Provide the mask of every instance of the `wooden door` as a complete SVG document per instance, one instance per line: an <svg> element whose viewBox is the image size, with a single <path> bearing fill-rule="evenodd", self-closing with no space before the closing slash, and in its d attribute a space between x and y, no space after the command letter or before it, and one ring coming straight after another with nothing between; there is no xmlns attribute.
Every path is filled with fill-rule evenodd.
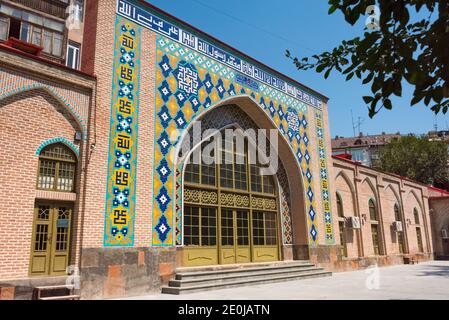
<svg viewBox="0 0 449 320"><path fill-rule="evenodd" d="M71 221L73 209L71 205L44 203L40 203L36 205L34 212L34 219L31 250L30 274L34 276L43 275L65 275L67 272L67 268L69 261L70 235Z"/></svg>

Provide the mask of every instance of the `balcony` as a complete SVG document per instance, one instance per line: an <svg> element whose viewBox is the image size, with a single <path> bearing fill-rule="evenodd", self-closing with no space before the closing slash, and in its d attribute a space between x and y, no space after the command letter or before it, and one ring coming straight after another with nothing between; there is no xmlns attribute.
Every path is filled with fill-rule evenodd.
<svg viewBox="0 0 449 320"><path fill-rule="evenodd" d="M66 10L69 4L69 1L65 2L66 1L54 0L15 0L10 2L12 2L32 9L40 11L59 18L64 19L67 17Z"/></svg>

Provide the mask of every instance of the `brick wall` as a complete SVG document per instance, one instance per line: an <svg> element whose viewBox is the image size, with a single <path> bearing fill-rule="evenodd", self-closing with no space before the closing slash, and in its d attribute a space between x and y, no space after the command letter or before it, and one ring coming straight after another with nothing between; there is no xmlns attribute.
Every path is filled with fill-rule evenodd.
<svg viewBox="0 0 449 320"><path fill-rule="evenodd" d="M42 142L57 137L62 137L72 142L78 128L73 127L67 116L60 113L63 107L57 100L45 91L33 90L0 101L0 125L1 129L0 142L2 149L0 156L0 162L2 170L0 177L0 194L2 194L0 222L2 229L0 233L0 278L6 278L23 277L28 275L30 255L34 205L35 201L37 172L38 168L38 158L35 154Z"/></svg>
<svg viewBox="0 0 449 320"><path fill-rule="evenodd" d="M431 241L432 237L430 225L430 217L428 203L428 190L427 186L383 172L359 165L353 162L334 158L333 163L335 177L335 188L342 198L345 217L358 216L362 219L362 226L360 230L346 229L346 235L354 235L353 239L359 239L348 243L348 258L353 259L364 257L374 257L374 253L368 201L374 199L377 207L381 244L383 255L387 258L400 255L397 235L392 226L395 220L394 205L398 204L402 214L405 242L405 254L414 255L427 258L431 257L433 253ZM420 227L423 245L423 252L419 251L416 227ZM414 211L415 207L419 213L419 224L415 224Z"/></svg>
<svg viewBox="0 0 449 320"><path fill-rule="evenodd" d="M449 259L449 239L442 239L442 229L446 229L449 234L449 199L447 196L445 197L430 198L430 207L432 211L431 215L432 225L433 243L435 254L437 258L442 258Z"/></svg>

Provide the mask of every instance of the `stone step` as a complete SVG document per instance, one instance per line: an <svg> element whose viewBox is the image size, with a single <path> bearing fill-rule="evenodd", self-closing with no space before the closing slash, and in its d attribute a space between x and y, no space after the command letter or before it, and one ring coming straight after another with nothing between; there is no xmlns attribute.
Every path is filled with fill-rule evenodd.
<svg viewBox="0 0 449 320"><path fill-rule="evenodd" d="M67 295L65 296L61 296L43 297L39 298L39 300L49 301L66 300L79 300L80 298L80 296L78 295Z"/></svg>
<svg viewBox="0 0 449 320"><path fill-rule="evenodd" d="M300 266L306 264L311 264L310 260L290 260L288 261L278 261L262 262L240 263L232 264L212 265L208 266L186 267L180 267L175 269L175 273L186 273L202 271L217 271L226 270L254 268L260 267L285 266L298 265Z"/></svg>
<svg viewBox="0 0 449 320"><path fill-rule="evenodd" d="M288 271L289 270L296 270L298 269L314 267L314 265L309 262L304 262L300 263L287 263L276 265L268 265L245 267L239 266L235 266L231 268L226 268L214 270L209 270L199 269L195 271L180 269L176 273L176 280L199 279L212 276L221 277L229 276L237 274L256 275L262 272L269 272L271 271L276 272L280 270Z"/></svg>
<svg viewBox="0 0 449 320"><path fill-rule="evenodd" d="M65 289L72 290L74 289L74 285L53 285L51 286L38 286L34 288L34 289L42 291L47 290L52 290Z"/></svg>
<svg viewBox="0 0 449 320"><path fill-rule="evenodd" d="M315 271L308 273L288 274L280 275L272 277L267 277L263 279L253 279L249 277L246 277L242 279L231 281L219 283L205 284L201 284L185 287L162 287L162 293L167 294L181 295L182 294L221 289L245 286L281 282L285 281L289 281L312 278L331 276L332 274L331 272L321 271Z"/></svg>
<svg viewBox="0 0 449 320"><path fill-rule="evenodd" d="M275 277L281 275L300 275L312 273L321 272L325 270L322 268L317 268L314 266L309 267L305 267L289 269L283 268L284 269L265 270L255 271L250 273L246 272L236 272L232 274L224 276L220 274L216 275L212 275L195 278L183 279L176 279L169 282L169 287L185 287L194 286L199 284L203 285L210 284L216 284L225 283L242 279L249 278L255 280L259 279L262 280Z"/></svg>
<svg viewBox="0 0 449 320"><path fill-rule="evenodd" d="M71 285L62 284L60 285L38 286L34 287L33 298L35 300L75 300L76 298L74 294L75 286ZM74 298L69 298L73 296Z"/></svg>

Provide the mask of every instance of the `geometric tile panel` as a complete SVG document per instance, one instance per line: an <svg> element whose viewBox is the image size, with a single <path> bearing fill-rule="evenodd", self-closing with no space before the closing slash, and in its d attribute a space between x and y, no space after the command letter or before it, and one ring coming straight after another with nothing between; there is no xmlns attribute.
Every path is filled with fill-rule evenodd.
<svg viewBox="0 0 449 320"><path fill-rule="evenodd" d="M317 244L317 231L315 213L314 179L310 165L312 156L316 153L310 151L309 135L310 137L307 115L308 105L284 93L260 83L254 84L255 80L250 81L236 71L166 37L158 35L156 41L157 48L156 59L156 91L155 130L153 222L152 232L153 246L173 246L182 244L182 216L179 216L183 206L178 201L183 197L180 193L182 167L175 163L175 151L179 142L179 138L195 119L202 116L207 110L229 97L242 95L251 97L269 117L288 142L299 163L304 179L305 190L311 190L306 199L306 208L310 208L308 218L309 241L311 245ZM161 175L161 168L166 168L165 174Z"/></svg>
<svg viewBox="0 0 449 320"><path fill-rule="evenodd" d="M105 224L104 241L104 246L134 246L134 230L136 193L135 189L136 180L138 121L139 91L140 63L141 27L123 18L117 16L115 30L115 49L113 69L113 77L111 109L111 119L106 200Z"/></svg>
<svg viewBox="0 0 449 320"><path fill-rule="evenodd" d="M326 244L335 244L335 239L333 229L331 209L331 204L329 188L329 179L327 163L325 140L323 119L323 115L322 111L316 110L315 115L316 124L318 143L318 150L320 169L320 181L322 198L324 222L325 228L325 240Z"/></svg>

